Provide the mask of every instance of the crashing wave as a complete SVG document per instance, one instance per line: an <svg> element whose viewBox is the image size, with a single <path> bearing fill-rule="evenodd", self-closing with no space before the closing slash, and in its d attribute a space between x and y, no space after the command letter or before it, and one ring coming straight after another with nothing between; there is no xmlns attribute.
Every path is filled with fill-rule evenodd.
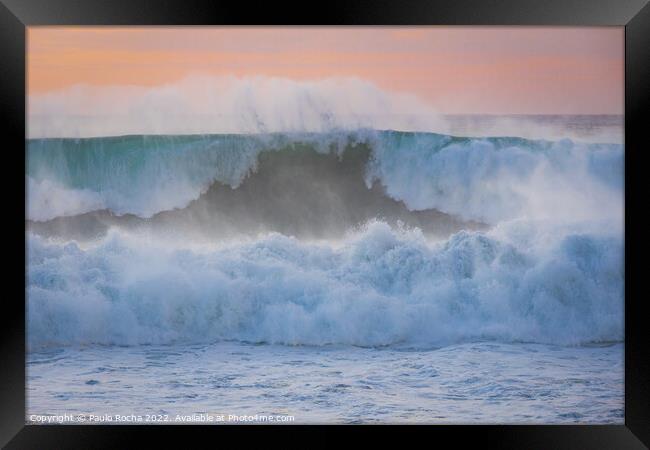
<svg viewBox="0 0 650 450"><path fill-rule="evenodd" d="M275 233L253 242L230 243L222 248L194 250L161 245L116 231L95 245L84 248L73 242L57 244L30 234L28 258L28 338L31 348L53 345L110 344L126 345L231 340L299 345L343 344L365 346L403 344L423 348L467 341L532 342L569 345L623 340L623 244L621 232L609 224L584 224L563 228L543 222L517 221L500 225L486 233L462 231L443 241L431 243L417 230L393 228L375 220L348 237L341 246L311 244Z"/></svg>
<svg viewBox="0 0 650 450"><path fill-rule="evenodd" d="M369 149L364 172L360 174L369 189L378 181L390 198L404 202L410 211L432 209L464 219L492 223L519 217L538 218L561 215L582 219L602 216L604 210L620 213L623 184L624 146L616 144L586 144L569 141L535 141L517 138L464 138L428 133L361 130L354 132L251 135L140 136L76 139L35 139L28 142L28 220L41 221L102 209L120 215L131 214L147 219L163 211L185 208L218 183L237 189L248 179L255 177L260 155L296 151L339 155Z"/></svg>

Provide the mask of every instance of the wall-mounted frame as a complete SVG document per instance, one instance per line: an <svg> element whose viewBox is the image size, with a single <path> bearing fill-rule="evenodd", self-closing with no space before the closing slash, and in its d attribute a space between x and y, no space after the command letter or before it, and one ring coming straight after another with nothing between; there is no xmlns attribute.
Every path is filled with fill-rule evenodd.
<svg viewBox="0 0 650 450"><path fill-rule="evenodd" d="M566 425L562 426L447 426L363 428L357 432L365 437L375 431L382 435L388 430L405 434L416 431L437 440L442 436L459 442L469 439L500 448L642 448L650 444L650 354L648 349L647 312L641 280L645 268L639 265L643 239L635 212L643 206L639 189L643 164L639 161L648 144L643 113L648 110L650 77L650 7L645 0L568 0L560 1L511 0L495 2L467 1L413 1L397 2L331 1L316 5L306 5L301 9L289 4L283 7L274 2L147 1L3 0L0 6L0 52L2 64L0 91L2 121L5 126L3 141L6 161L3 182L9 205L7 236L6 281L12 289L5 293L2 350L3 360L1 443L9 448L43 448L54 444L58 448L113 448L127 445L133 437L166 441L173 435L180 442L211 433L231 432L240 436L257 435L269 431L265 426L251 429L240 427L151 427L25 426L25 295L24 273L25 247L20 237L24 232L24 166L26 94L26 27L41 25L407 25L480 25L625 26L625 426ZM306 440L306 431L315 432L322 441L330 441L329 431L318 427L290 427L286 429ZM347 427L345 433L358 431Z"/></svg>

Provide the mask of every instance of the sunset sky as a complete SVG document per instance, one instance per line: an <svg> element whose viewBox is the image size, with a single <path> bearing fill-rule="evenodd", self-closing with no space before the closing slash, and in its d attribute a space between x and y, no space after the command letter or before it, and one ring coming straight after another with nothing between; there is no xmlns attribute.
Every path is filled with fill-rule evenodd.
<svg viewBox="0 0 650 450"><path fill-rule="evenodd" d="M179 27L29 27L28 32L28 93L32 95L59 90L76 84L153 86L177 81L191 74L233 75L237 76L260 75L282 77L298 80L314 80L336 76L359 77L374 83L383 90L413 93L444 113L495 113L499 114L542 113L623 113L623 28L453 27L379 27L351 28L329 27L310 28L206 27L199 28Z"/></svg>
<svg viewBox="0 0 650 450"><path fill-rule="evenodd" d="M319 130L334 116L337 127L362 127L445 132L438 122L445 114L623 114L624 102L624 28L618 27L168 27L28 27L27 36L28 136L88 136L139 133L190 133Z"/></svg>

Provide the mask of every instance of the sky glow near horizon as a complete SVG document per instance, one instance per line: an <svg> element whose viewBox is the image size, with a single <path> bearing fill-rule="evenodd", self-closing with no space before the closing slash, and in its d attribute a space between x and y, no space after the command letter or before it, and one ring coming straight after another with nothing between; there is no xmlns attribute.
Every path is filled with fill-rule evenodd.
<svg viewBox="0 0 650 450"><path fill-rule="evenodd" d="M158 27L28 27L27 83L30 136L73 136L110 134L300 130L322 130L324 120L336 126L363 126L426 130L438 130L440 114L624 114L624 35L622 27Z"/></svg>

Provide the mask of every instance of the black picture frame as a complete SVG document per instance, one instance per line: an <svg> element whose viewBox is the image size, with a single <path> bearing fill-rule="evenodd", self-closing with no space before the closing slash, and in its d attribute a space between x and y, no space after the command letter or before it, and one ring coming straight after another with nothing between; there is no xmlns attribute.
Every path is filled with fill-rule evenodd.
<svg viewBox="0 0 650 450"><path fill-rule="evenodd" d="M413 432L426 433L428 442L477 442L486 447L533 449L642 448L650 445L650 364L645 292L640 285L645 267L636 264L642 251L641 222L633 219L634 212L642 207L638 186L645 168L638 160L649 145L643 113L650 107L650 5L647 0L351 0L330 0L313 4L243 1L175 0L0 0L0 121L5 127L2 140L4 149L3 198L8 207L2 222L9 227L5 239L5 284L2 319L0 409L0 444L9 449L40 448L120 448L133 446L132 439L156 440L169 444L175 442L185 443L208 434L231 432L243 438L289 431L293 436L292 442L305 444L307 439L333 443L332 429L315 426L127 426L25 425L25 273L20 262L25 260L24 233L24 157L18 149L25 147L25 73L26 27L37 25L469 25L625 26L625 287L625 424L620 426L567 425L563 426L336 426L336 430L368 437L371 433L382 435L388 431L404 434ZM318 437L307 437L306 433L317 433Z"/></svg>

